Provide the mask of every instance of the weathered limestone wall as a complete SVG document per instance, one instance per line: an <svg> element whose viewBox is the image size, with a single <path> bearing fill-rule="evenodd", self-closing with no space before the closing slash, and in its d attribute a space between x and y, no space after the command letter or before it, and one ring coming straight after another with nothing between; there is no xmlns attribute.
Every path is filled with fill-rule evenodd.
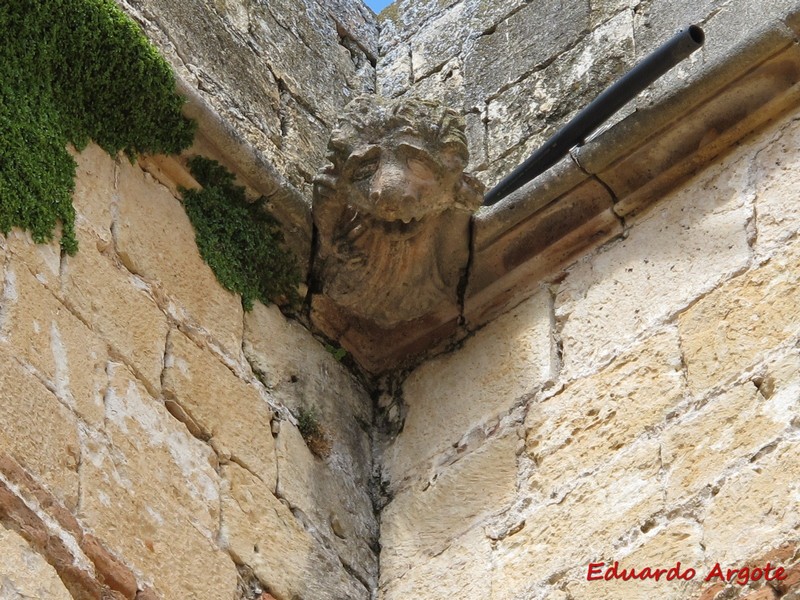
<svg viewBox="0 0 800 600"><path fill-rule="evenodd" d="M736 569L749 561L795 566L800 515L798 436L800 389L797 313L800 213L797 209L799 113L756 133L660 204L624 223L626 233L542 284L537 293L467 338L457 350L422 364L381 400L376 420L368 392L307 331L269 306L244 314L238 298L223 290L197 253L192 230L170 182L91 147L80 155L76 199L81 250L75 257L60 256L57 244L35 245L20 231L0 238L0 595L51 598L315 600L419 598L558 599L715 598L701 578L717 562ZM711 60L797 0L665 2L403 0L384 15L379 48L376 19L358 0L321 0L212 3L120 0L172 62L180 78L234 136L275 170L275 194L290 188L306 199L337 112L354 93L373 90L394 96L415 91L463 107L468 120L474 170L490 185L627 67L686 22L702 23L710 44L638 102L650 102L699 63ZM586 582L588 563L618 561L629 568L691 566L699 573L691 582ZM297 416L313 409L331 448L315 456L302 436ZM775 587L729 588L725 597L788 598L789 583ZM379 527L370 492L375 471L386 494ZM373 457L374 424L389 436ZM157 159L141 162L155 172Z"/></svg>
<svg viewBox="0 0 800 600"><path fill-rule="evenodd" d="M773 586L730 584L723 598L795 598L800 574L796 546L800 524L800 330L796 312L800 297L800 155L800 111L746 138L739 147L649 211L626 223L625 235L585 257L560 276L541 284L539 292L467 339L460 349L425 363L408 375L395 397L382 399L390 415L405 415L401 433L384 449L382 469L389 502L382 511L380 598L484 598L488 600L713 599L725 585L702 581L718 561L723 569L751 566L795 566L790 579ZM590 562L630 568L694 568L698 574L691 581L586 581Z"/></svg>
<svg viewBox="0 0 800 600"><path fill-rule="evenodd" d="M282 178L274 185L291 185L310 201L310 181L323 159L329 134L339 110L355 94L374 91L378 28L375 16L360 0L274 0L255 2L236 0L119 0L119 4L142 25L146 33L171 63L178 77L211 108L234 137L251 146Z"/></svg>
<svg viewBox="0 0 800 600"><path fill-rule="evenodd" d="M283 317L275 307L258 306L244 315L239 298L221 288L197 251L191 226L178 198L139 167L91 146L79 155L75 199L80 250L75 257L60 256L57 243L34 245L28 235L15 231L0 239L0 553L2 598L100 598L101 590L117 592L102 598L259 600L300 598L311 599L369 598L377 577L377 525L367 488L371 473L371 399L349 373L301 326ZM330 447L326 456L315 456L306 445L293 416L314 410Z"/></svg>
<svg viewBox="0 0 800 600"><path fill-rule="evenodd" d="M377 66L377 92L392 97L408 93L443 99L466 114L471 155L470 169L490 187L533 152L577 112L648 53L687 24L700 24L707 33L706 45L616 116L617 120L642 104L655 101L670 87L681 83L702 65L726 55L732 47L797 4L795 0L709 0L690 1L656 0L508 0L489 2L482 0L400 0L380 14L380 56Z"/></svg>

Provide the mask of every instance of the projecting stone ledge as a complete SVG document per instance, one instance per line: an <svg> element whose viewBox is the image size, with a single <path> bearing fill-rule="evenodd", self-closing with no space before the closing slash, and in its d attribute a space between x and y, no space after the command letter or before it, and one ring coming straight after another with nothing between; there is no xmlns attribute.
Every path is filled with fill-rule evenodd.
<svg viewBox="0 0 800 600"><path fill-rule="evenodd" d="M479 327L529 296L544 281L556 279L561 271L585 253L621 233L626 221L664 198L683 181L698 172L749 133L800 104L800 50L795 41L800 31L800 4L789 15L764 27L753 37L726 52L723 59L699 67L691 79L658 102L637 111L574 151L556 166L491 207L480 210L473 219L471 267L465 295L463 316L468 328Z"/></svg>
<svg viewBox="0 0 800 600"><path fill-rule="evenodd" d="M786 16L767 25L746 42L716 54L724 58L698 66L691 79L652 105L640 109L565 157L559 164L491 207L478 210L482 187L464 171L467 157L462 125L457 114L429 103L363 98L349 105L328 147L329 164L318 175L313 212L316 243L312 251L312 214L304 200L295 195L285 207L277 206L291 248L309 268L311 327L348 351L367 372L377 374L408 365L447 346L516 305L546 281L556 280L576 259L623 232L627 221L667 196L669 192L751 132L800 104L800 4ZM250 188L280 204L280 183L273 177L259 185L260 168L248 146L220 125L208 106L196 101L190 104L199 122L202 143L195 150L221 159Z"/></svg>

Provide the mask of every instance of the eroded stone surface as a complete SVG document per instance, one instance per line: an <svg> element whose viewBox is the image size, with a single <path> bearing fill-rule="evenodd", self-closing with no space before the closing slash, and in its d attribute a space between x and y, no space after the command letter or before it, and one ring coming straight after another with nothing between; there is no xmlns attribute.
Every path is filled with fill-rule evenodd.
<svg viewBox="0 0 800 600"><path fill-rule="evenodd" d="M465 71L468 75L467 82L467 102L485 99L500 90L502 86L513 83L559 52L571 46L588 26L589 12L589 1L572 2L567 5L551 0L542 2L530 3L497 26L495 30L477 39L473 50L466 58ZM557 22L562 26L553 29L548 35L531 35L540 30L543 24Z"/></svg>
<svg viewBox="0 0 800 600"><path fill-rule="evenodd" d="M84 439L84 454L80 471L82 499L79 513L83 522L116 553L149 581L164 598L190 597L229 600L236 588L236 570L231 558L216 546L220 515L219 477L214 469L216 458L209 447L196 439L157 402L124 366L111 364L110 369L110 385L106 398L106 424L103 433L88 433Z"/></svg>
<svg viewBox="0 0 800 600"><path fill-rule="evenodd" d="M554 375L556 366L551 343L550 298L548 292L540 292L510 312L488 325L466 341L464 347L452 353L431 360L416 369L405 381L402 391L407 413L403 430L384 455L384 471L391 484L395 488L416 469L425 474L432 457L455 444L472 429L480 427L490 431L500 416L509 411L519 399L546 385Z"/></svg>
<svg viewBox="0 0 800 600"><path fill-rule="evenodd" d="M603 91L606 81L618 78L632 65L633 30L631 13L623 12L593 31L574 48L568 51L556 61L511 87L488 104L488 145L489 159L493 161L503 157L509 149L521 143L525 143L528 155L558 130L560 126ZM597 65L597 56L602 56L602 61Z"/></svg>
<svg viewBox="0 0 800 600"><path fill-rule="evenodd" d="M141 21L146 31L170 61L178 74L194 88L229 128L235 130L238 139L256 148L261 158L275 166L280 175L302 191L322 159L328 134L339 110L350 98L353 90L374 86L374 74L368 59L377 56L377 26L372 12L353 0L339 0L335 3L312 0L277 0L268 4L193 0L189 2L154 0L127 0L122 4Z"/></svg>
<svg viewBox="0 0 800 600"><path fill-rule="evenodd" d="M760 267L751 270L727 282L706 296L679 317L681 338L687 364L689 386L697 393L702 393L710 388L721 384L756 363L767 351L800 334L795 309L800 288L800 243L794 242L786 247L784 252Z"/></svg>
<svg viewBox="0 0 800 600"><path fill-rule="evenodd" d="M517 452L522 443L515 427L498 438L489 440L482 446L450 466L441 468L431 482L412 486L397 494L381 515L381 580L385 582L401 576L407 571L423 564L431 557L439 555L451 542L480 521L503 511L513 500L517 487Z"/></svg>
<svg viewBox="0 0 800 600"><path fill-rule="evenodd" d="M468 18L469 10L465 2L459 2L437 16L428 21L425 28L418 31L410 40L412 70L413 78L415 82L430 75L461 51L461 45L454 40L464 40L470 33L468 28L470 24ZM442 34L446 31L447 35Z"/></svg>
<svg viewBox="0 0 800 600"><path fill-rule="evenodd" d="M734 172L714 168L674 194L632 227L627 238L604 248L576 265L559 288L556 300L556 316L561 323L564 369L568 377L585 374L623 349L644 331L670 318L698 297L746 266L750 258L747 228L752 213L749 204L749 193L739 177L745 177L743 162L738 162ZM705 200L698 205L698 194Z"/></svg>
<svg viewBox="0 0 800 600"><path fill-rule="evenodd" d="M73 600L72 596L64 586L54 568L46 562L44 558L33 550L23 538L16 533L0 526L0 595L9 600L21 599L32 600Z"/></svg>
<svg viewBox="0 0 800 600"><path fill-rule="evenodd" d="M433 98L447 106L453 107L462 112L462 108L465 104L465 90L463 68L463 60L458 57L453 57L439 67L429 75L415 83L414 87L410 94L425 98ZM473 153L478 154L480 150L478 138L473 139L471 132L467 129L465 131L470 152L470 158L467 169L469 171L473 170L468 166L473 164L474 157Z"/></svg>
<svg viewBox="0 0 800 600"><path fill-rule="evenodd" d="M525 422L527 430L526 448L536 464L532 479L545 497L560 492L562 487L583 474L591 473L616 453L629 446L641 435L665 422L668 414L684 399L685 386L676 330L672 328L653 336L613 362L609 367L593 376L578 380L556 395L531 405Z"/></svg>
<svg viewBox="0 0 800 600"><path fill-rule="evenodd" d="M222 531L224 541L235 560L249 565L271 594L280 600L287 600L297 597L331 600L347 599L366 600L370 597L369 591L347 572L334 554L324 549L314 537L304 529L300 522L259 480L237 465L231 464L221 469L224 477Z"/></svg>
<svg viewBox="0 0 800 600"><path fill-rule="evenodd" d="M220 458L234 460L259 477L270 490L274 490L277 476L275 449L271 427L272 413L257 389L241 380L209 352L202 349L179 331L173 329L168 337L166 361L162 382L164 396L167 400L167 409L186 423L189 430L197 436L208 440Z"/></svg>
<svg viewBox="0 0 800 600"><path fill-rule="evenodd" d="M332 350L316 339L298 322L284 316L275 305L267 306L255 301L253 310L245 314L244 352L254 371L273 397L281 403L293 409L303 405L303 401L308 401L320 411L324 420L335 419L337 430L347 430L344 421L340 422L337 412L350 421L371 422L372 409L367 395L345 367L333 357ZM340 390L335 405L332 398L327 398L329 390Z"/></svg>
<svg viewBox="0 0 800 600"><path fill-rule="evenodd" d="M179 318L185 318L209 331L214 339L234 358L239 358L242 335L242 307L238 296L222 288L211 269L202 259L197 248L194 230L181 204L167 189L134 165L121 161L119 166L118 213L114 228L115 244L121 260L128 269L154 285L174 303L174 309Z"/></svg>
<svg viewBox="0 0 800 600"><path fill-rule="evenodd" d="M404 93L413 83L411 56L411 51L407 44L402 44L391 49L380 58L378 65L377 89L379 94L385 97L392 98Z"/></svg>

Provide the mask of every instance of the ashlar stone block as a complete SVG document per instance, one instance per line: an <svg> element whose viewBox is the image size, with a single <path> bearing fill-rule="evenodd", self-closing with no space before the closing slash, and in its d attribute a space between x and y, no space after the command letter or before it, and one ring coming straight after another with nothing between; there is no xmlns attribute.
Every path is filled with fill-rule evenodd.
<svg viewBox="0 0 800 600"><path fill-rule="evenodd" d="M438 555L469 528L508 508L515 498L517 487L517 452L521 444L516 428L512 428L500 437L489 440L478 449L466 455L449 467L443 467L431 482L410 487L397 494L381 513L381 580L387 582L402 576L407 571L418 568L431 558Z"/></svg>
<svg viewBox="0 0 800 600"><path fill-rule="evenodd" d="M113 207L116 200L116 160L96 144L90 143L80 153L72 149L71 153L76 162L75 189L73 193L73 202L76 212L76 221L93 232L95 236L107 244L112 242L112 219ZM121 159L127 163L126 158Z"/></svg>
<svg viewBox="0 0 800 600"><path fill-rule="evenodd" d="M61 262L61 251L59 242L60 234L60 224L56 229L54 240L47 243L38 244L33 241L31 233L17 228L12 229L8 234L6 239L7 253L9 257L15 256L25 264L40 284L44 285L57 297L61 296L60 268Z"/></svg>
<svg viewBox="0 0 800 600"><path fill-rule="evenodd" d="M162 383L168 410L185 422L192 433L208 441L221 458L234 460L259 477L270 490L275 490L277 475L275 447L271 429L272 412L256 388L238 378L211 353L200 348L180 331L172 330L168 338L165 368Z"/></svg>
<svg viewBox="0 0 800 600"><path fill-rule="evenodd" d="M242 332L242 309L239 297L221 287L211 269L202 259L197 248L194 230L181 204L168 190L139 168L126 162L119 162L118 217L114 226L116 247L122 262L131 271L153 284L174 301L177 314L204 329L236 360L240 355Z"/></svg>
<svg viewBox="0 0 800 600"><path fill-rule="evenodd" d="M751 259L747 227L752 214L751 196L737 175L745 175L738 170L721 169L718 164L670 197L632 226L626 238L612 243L580 262L571 270L558 290L556 301L556 316L561 325L563 349L564 375L569 379L591 372L628 347L647 330L671 319L695 300L746 267Z"/></svg>
<svg viewBox="0 0 800 600"><path fill-rule="evenodd" d="M384 457L384 470L395 490L405 478L425 472L432 458L456 443L471 430L494 421L507 412L521 399L552 381L556 367L552 344L550 295L547 291L541 291L479 331L458 350L426 362L409 375L403 386L403 397L407 410L404 428Z"/></svg>
<svg viewBox="0 0 800 600"><path fill-rule="evenodd" d="M668 471L666 492L669 504L676 503L686 500L706 486L722 478L727 469L738 460L749 459L761 449L776 440L789 426L792 419L800 414L800 402L796 396L789 401L776 394L774 398L766 400L752 382L747 382L713 399L699 411L673 424L664 434L663 451L664 466ZM797 393L798 376L796 372L793 392ZM782 386L784 393L789 390Z"/></svg>
<svg viewBox="0 0 800 600"><path fill-rule="evenodd" d="M280 501L254 476L236 464L223 466L222 473L225 483L223 492L222 539L236 562L250 566L263 585L279 600L295 598L313 598L317 600L338 600L344 598L355 600L366 600L370 598L370 592L346 571L339 559L306 531L290 509Z"/></svg>
<svg viewBox="0 0 800 600"><path fill-rule="evenodd" d="M212 600L229 600L235 593L238 573L229 555L216 545L220 522L220 480L215 470L216 458L210 447L192 437L183 425L170 416L162 404L150 397L143 385L123 365L113 364L109 368L111 380L106 398L106 423L103 431L87 431L84 440L84 453L80 471L82 498L79 513L82 521L112 552L122 557L143 580L149 581L163 598L202 598Z"/></svg>
<svg viewBox="0 0 800 600"><path fill-rule="evenodd" d="M465 5L463 2L455 4L429 23L410 40L412 69L413 78L415 82L429 75L458 54L461 49L461 43L468 33ZM442 32L448 32L445 36Z"/></svg>
<svg viewBox="0 0 800 600"><path fill-rule="evenodd" d="M74 256L66 257L63 283L64 303L93 331L108 344L111 353L121 359L132 368L150 390L155 393L160 389L160 378L163 366L164 351L168 327L166 317L143 287L131 274L98 249L103 243L79 226L77 232L81 250Z"/></svg>
<svg viewBox="0 0 800 600"><path fill-rule="evenodd" d="M704 542L708 556L721 563L736 565L745 557L759 556L773 547L778 540L794 539L800 523L800 446L795 439L790 438L776 446L773 450L729 478L711 500L705 512L703 523L705 531Z"/></svg>
<svg viewBox="0 0 800 600"><path fill-rule="evenodd" d="M681 340L687 366L689 387L694 393L700 394L735 377L762 359L765 353L800 334L796 308L800 291L800 242L795 241L764 265L750 270L720 286L679 316Z"/></svg>
<svg viewBox="0 0 800 600"><path fill-rule="evenodd" d="M37 479L43 483L63 504L73 510L77 506L79 494L78 465L81 460L81 447L78 435L78 422L74 415L39 381L16 359L16 350L5 343L0 343L0 449L9 454Z"/></svg>
<svg viewBox="0 0 800 600"><path fill-rule="evenodd" d="M579 379L554 396L531 404L525 422L527 430L526 449L536 464L531 479L546 498L582 475L594 472L608 461L609 457L626 448L648 431L666 422L666 416L684 399L685 387L676 329L669 328L652 336L615 360L609 367L590 377Z"/></svg>
<svg viewBox="0 0 800 600"><path fill-rule="evenodd" d="M796 236L800 229L800 207L797 190L800 189L800 157L796 151L800 144L800 120L795 119L783 124L778 131L771 130L768 135L768 144L759 150L754 157L756 218L757 237L756 242L756 251L760 256L765 257L781 253L787 241Z"/></svg>
<svg viewBox="0 0 800 600"><path fill-rule="evenodd" d="M567 587L571 597L601 600L651 600L655 598L670 600L682 600L696 597L704 576L703 527L698 523L679 519L669 523L629 554L622 556L615 554L605 557L595 557L591 563L605 563L601 570L602 574L618 560L618 571L635 569L638 574L649 566L650 570L675 568L680 563L681 574L693 568L696 574L694 578L688 581L676 579L668 580L662 575L657 582L653 579L625 581L621 579L588 581L588 564L572 571Z"/></svg>
<svg viewBox="0 0 800 600"><path fill-rule="evenodd" d="M502 93L488 104L488 157L491 162L506 156L509 149L523 143L528 147L534 142L531 152L550 137L573 116L603 91L608 84L618 78L632 66L633 32L631 12L623 12L597 28L577 45L559 57L556 61L531 75Z"/></svg>
<svg viewBox="0 0 800 600"><path fill-rule="evenodd" d="M589 24L589 2L583 0L566 4L553 0L546 0L539 2L529 3L496 26L491 32L479 37L465 59L467 102L470 106L478 102L489 99L503 87L514 82L573 45ZM532 35L531 32L541 31L544 24L557 22L561 25L546 35Z"/></svg>
<svg viewBox="0 0 800 600"><path fill-rule="evenodd" d="M0 325L9 347L14 349L18 361L32 368L61 401L89 425L97 426L103 422L103 399L107 378L105 370L108 357L105 343L99 338L45 287L36 278L24 264L12 256L7 273L9 280L14 282L14 293L3 309L4 320Z"/></svg>
<svg viewBox="0 0 800 600"><path fill-rule="evenodd" d="M407 91L413 82L411 55L411 50L407 44L401 44L386 52L379 60L377 66L377 85L378 91L382 96L392 98L400 95Z"/></svg>
<svg viewBox="0 0 800 600"><path fill-rule="evenodd" d="M362 580L377 584L378 568L377 555L370 549L377 541L378 528L372 503L366 489L356 485L346 473L341 472L335 462L322 460L309 450L298 429L287 422L282 422L276 441L277 464L279 476L277 494L303 513L343 560L357 573Z"/></svg>
<svg viewBox="0 0 800 600"><path fill-rule="evenodd" d="M3 583L0 589L4 598L14 599L51 600L72 600L73 597L64 586L56 571L42 556L35 552L25 540L16 532L0 527L0 571L3 575Z"/></svg>
<svg viewBox="0 0 800 600"><path fill-rule="evenodd" d="M547 503L534 503L516 532L497 542L493 556L495 568L493 581L500 582L492 586L490 600L515 600L531 596L528 591L546 583L554 574L579 567L583 568L598 557L611 555L620 538L630 530L637 529L664 506L662 488L659 476L660 466L658 442L646 441L632 446L603 469L583 479L564 496Z"/></svg>
<svg viewBox="0 0 800 600"><path fill-rule="evenodd" d="M330 351L297 322L283 316L275 305L268 307L256 302L253 309L245 315L244 353L256 374L265 385L272 398L296 413L298 409L312 410L329 433L332 455L336 456L336 463L360 489L366 489L371 473L371 446L367 430L372 421L372 403L367 393Z"/></svg>
<svg viewBox="0 0 800 600"><path fill-rule="evenodd" d="M415 83L412 93L423 98L435 98L443 104L461 112L464 107L465 92L463 71L460 58L454 57L442 65L434 72ZM470 142L470 162L474 161L473 147ZM466 171L471 171L468 164Z"/></svg>
<svg viewBox="0 0 800 600"><path fill-rule="evenodd" d="M434 557L423 560L416 564L403 576L397 579L391 579L392 574L384 572L383 577L387 582L379 592L379 600L405 600L409 598L451 598L456 599L485 598L492 585L491 542L479 525L452 542L445 551Z"/></svg>

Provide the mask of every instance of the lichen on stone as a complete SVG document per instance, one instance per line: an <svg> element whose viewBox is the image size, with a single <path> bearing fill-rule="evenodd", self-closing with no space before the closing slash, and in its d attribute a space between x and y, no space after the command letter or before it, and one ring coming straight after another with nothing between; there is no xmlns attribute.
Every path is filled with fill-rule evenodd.
<svg viewBox="0 0 800 600"><path fill-rule="evenodd" d="M177 153L191 144L195 125L181 114L183 101L175 91L174 76L169 66L137 26L112 0L7 0L0 4L0 128L0 233L7 234L13 226L28 229L39 244L52 239L57 225L61 223L61 247L72 255L78 249L74 231L75 212L70 199L74 188L75 162L66 150L68 143L81 150L92 139L112 155L122 150L131 158L140 153Z"/></svg>

